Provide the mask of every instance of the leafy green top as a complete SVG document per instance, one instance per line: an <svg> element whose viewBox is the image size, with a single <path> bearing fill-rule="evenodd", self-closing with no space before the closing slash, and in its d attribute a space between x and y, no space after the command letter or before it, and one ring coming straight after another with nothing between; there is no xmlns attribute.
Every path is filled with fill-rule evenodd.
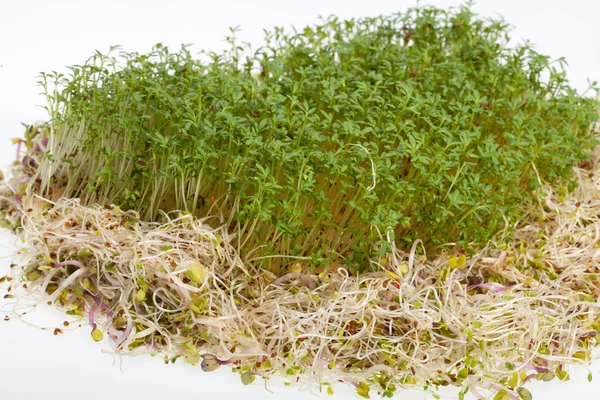
<svg viewBox="0 0 600 400"><path fill-rule="evenodd" d="M59 175L56 159L69 165L65 196L80 196L85 202L116 203L138 210L147 219L156 218L160 210L185 209L199 216L221 214L239 235L243 254L307 256L313 264L342 260L359 270L368 268L371 257L389 251L389 238L400 246L420 237L429 247L445 243L484 243L508 221L521 217L523 205L533 200L540 182L568 179L572 165L586 159L595 142L590 126L597 118L594 101L578 94L567 84L562 59L554 63L525 44L508 49L508 26L501 20L479 20L468 7L447 11L435 8L418 8L389 16L343 21L331 16L322 24L289 34L278 28L266 35L266 45L253 52L230 39L232 50L223 54L205 53L196 60L186 46L174 53L158 44L150 54L122 53L118 56L96 54L85 65L72 67L69 78L57 74L43 75L55 127L45 167L56 177L43 183L47 191Z"/></svg>

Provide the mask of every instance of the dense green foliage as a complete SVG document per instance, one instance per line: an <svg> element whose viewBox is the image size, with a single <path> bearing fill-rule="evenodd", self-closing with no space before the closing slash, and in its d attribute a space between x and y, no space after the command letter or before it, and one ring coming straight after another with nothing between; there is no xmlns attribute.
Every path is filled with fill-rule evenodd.
<svg viewBox="0 0 600 400"><path fill-rule="evenodd" d="M568 179L572 166L588 157L594 141L590 126L596 120L595 103L570 89L560 60L554 63L527 45L507 48L508 26L501 20L480 20L467 7L449 11L426 7L395 15L348 21L329 18L323 24L289 34L278 28L267 34L265 46L255 51L239 46L231 36L232 50L223 54L205 53L195 59L187 46L174 53L159 44L150 54L122 53L118 56L96 54L85 65L73 67L71 76L43 75L55 127L47 158L40 171L45 192L68 175L65 196L80 197L86 202L115 203L138 210L146 220L157 218L160 210L183 209L200 216L222 214L233 232L238 231L244 255L262 245L252 256L279 254L310 257L313 265L336 259L364 270L374 256L388 252L387 233L400 247L419 237L430 247L444 243L483 243L506 224L519 218L524 205L534 200L539 181L556 182Z"/></svg>

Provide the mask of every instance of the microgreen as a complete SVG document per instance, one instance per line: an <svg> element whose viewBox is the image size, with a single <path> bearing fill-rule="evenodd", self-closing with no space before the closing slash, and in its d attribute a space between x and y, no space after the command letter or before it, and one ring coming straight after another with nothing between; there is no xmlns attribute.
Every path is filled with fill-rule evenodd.
<svg viewBox="0 0 600 400"><path fill-rule="evenodd" d="M460 245L483 244L506 225L519 219L543 182L570 181L572 166L588 158L595 139L589 128L597 118L594 100L582 96L570 87L564 73L564 60L551 61L528 44L509 47L508 25L501 19L479 19L467 6L448 11L427 6L388 16L342 21L332 16L319 25L287 33L282 28L266 34L265 44L254 52L230 37L233 49L223 54L205 53L197 59L186 45L176 52L158 44L149 54L128 53L114 47L106 56L98 52L84 64L71 67L70 75L42 74L42 85L47 95L52 127L45 159L39 161L42 192L47 197L64 185L64 196L81 198L84 203L119 204L151 220L172 209L187 210L198 216L221 215L239 238L240 251L256 260L269 255L306 257L304 263L313 268L341 261L354 271L370 269L373 257L389 253L389 236L402 248L419 237L429 250L449 242ZM263 263L274 272L289 259L278 257Z"/></svg>

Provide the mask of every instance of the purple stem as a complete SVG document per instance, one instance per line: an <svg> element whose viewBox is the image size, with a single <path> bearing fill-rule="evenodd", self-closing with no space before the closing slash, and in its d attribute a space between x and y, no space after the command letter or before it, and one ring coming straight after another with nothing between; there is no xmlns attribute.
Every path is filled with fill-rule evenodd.
<svg viewBox="0 0 600 400"><path fill-rule="evenodd" d="M106 271L104 275L104 276L108 282L112 285L117 287L121 287L122 286L120 282L111 276L110 272Z"/></svg>
<svg viewBox="0 0 600 400"><path fill-rule="evenodd" d="M16 160L19 160L20 158L21 146L23 141L21 140L20 139L17 145L16 154Z"/></svg>
<svg viewBox="0 0 600 400"><path fill-rule="evenodd" d="M90 291L87 289L85 289L84 293L87 294L93 298L95 302L95 305L100 306L102 310L106 310L108 307L107 305L102 302L99 298Z"/></svg>
<svg viewBox="0 0 600 400"><path fill-rule="evenodd" d="M590 331L588 332L583 334L578 337L581 339L585 339L594 337L599 333L595 331Z"/></svg>
<svg viewBox="0 0 600 400"><path fill-rule="evenodd" d="M158 350L159 350L165 347L158 342L153 339L149 339L144 343L151 348L154 348Z"/></svg>
<svg viewBox="0 0 600 400"><path fill-rule="evenodd" d="M523 363L515 362L515 365L519 367L523 367L525 369L530 370L534 370L539 373L542 373L549 372L549 369L542 367L538 367L534 365L531 363Z"/></svg>
<svg viewBox="0 0 600 400"><path fill-rule="evenodd" d="M209 360L213 360L219 364L220 365L227 365L233 363L233 358L232 358L228 360L221 360L216 357L212 354L206 353L207 354L202 354L201 356L204 360L209 359ZM266 356L263 356L263 362L266 358Z"/></svg>
<svg viewBox="0 0 600 400"><path fill-rule="evenodd" d="M36 142L33 148L33 151L36 152L41 152L45 151L45 148L48 142L48 138L46 137L42 139L41 144L38 142Z"/></svg>
<svg viewBox="0 0 600 400"><path fill-rule="evenodd" d="M300 278L303 274L294 272L292 273L288 273L280 277L271 283L274 285L279 285L283 283L291 280Z"/></svg>
<svg viewBox="0 0 600 400"><path fill-rule="evenodd" d="M94 330L97 328L97 324L94 321L94 315L99 306L99 302L95 302L93 306L91 308L89 312L89 316L88 316L91 327L92 325L92 330Z"/></svg>
<svg viewBox="0 0 600 400"><path fill-rule="evenodd" d="M127 325L125 331L118 337L117 338L115 342L118 348L127 338L130 334L133 328L133 324L132 319L130 316L127 319Z"/></svg>
<svg viewBox="0 0 600 400"><path fill-rule="evenodd" d="M256 376L265 376L266 374L267 373L257 371L253 369L251 370L249 370L248 373L249 373Z"/></svg>

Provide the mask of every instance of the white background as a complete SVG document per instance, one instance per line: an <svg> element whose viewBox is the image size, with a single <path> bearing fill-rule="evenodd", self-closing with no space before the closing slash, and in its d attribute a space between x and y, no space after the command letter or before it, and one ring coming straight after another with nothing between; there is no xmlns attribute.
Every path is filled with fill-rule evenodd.
<svg viewBox="0 0 600 400"><path fill-rule="evenodd" d="M29 123L46 118L35 82L39 71L66 71L65 66L84 62L96 49L105 52L111 45L119 44L129 51L147 51L158 42L177 48L181 43L196 43L196 49L221 49L229 26L242 25L240 40L261 44L262 30L274 26L301 26L316 22L319 15L335 14L341 17L371 16L403 10L416 4L415 0L306 1L228 1L210 0L126 1L0 0L0 168L6 167L15 155L9 139L22 134L21 122ZM113 358L100 350L110 348L109 343L96 344L90 339L88 327L67 332L63 335L53 337L52 330L42 331L13 320L7 323L0 320L0 399L116 399L133 398L147 400L169 398L197 399L216 396L228 399L242 396L247 399L307 399L320 394L272 384L275 395L266 392L259 381L250 387L242 387L238 376L222 370L209 374L182 363L165 366L159 357L124 358L120 369L118 360L113 366ZM574 86L581 90L587 88L587 79L600 81L600 0L569 0L481 0L473 9L485 16L503 15L514 27L513 37L518 40L527 38L537 45L538 50L553 57L565 56L569 62L568 75ZM530 385L535 399L550 400L578 396L595 399L600 389L600 363L595 363L591 371L598 376L593 384L587 384L585 369L572 369L572 382ZM7 257L15 251L15 238L6 232L0 233L0 277L6 272L10 261ZM65 315L51 308L36 312L33 320L52 329L62 324ZM335 398L356 398L352 390L338 384ZM459 5L459 1L428 0L420 3L442 6ZM407 400L431 398L418 391L397 396Z"/></svg>

